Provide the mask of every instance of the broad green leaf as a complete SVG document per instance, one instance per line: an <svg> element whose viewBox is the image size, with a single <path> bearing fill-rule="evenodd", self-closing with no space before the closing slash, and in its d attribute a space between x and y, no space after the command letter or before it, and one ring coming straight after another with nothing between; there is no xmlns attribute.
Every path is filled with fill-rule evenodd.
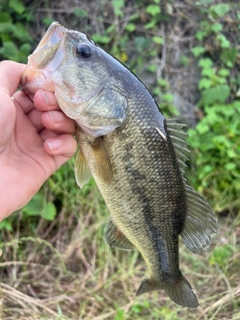
<svg viewBox="0 0 240 320"><path fill-rule="evenodd" d="M22 53L27 57L31 52L32 48L30 44L26 43L22 45L21 44L20 51Z"/></svg>
<svg viewBox="0 0 240 320"><path fill-rule="evenodd" d="M213 88L209 88L203 91L202 94L202 104L206 104L208 105L213 103L217 101L222 102L224 102L228 97L230 93L230 90L228 86L226 85L219 85Z"/></svg>
<svg viewBox="0 0 240 320"><path fill-rule="evenodd" d="M208 58L202 58L201 60L200 58L199 65L200 66L203 68L209 68L211 67L213 63L211 62L213 61Z"/></svg>
<svg viewBox="0 0 240 320"><path fill-rule="evenodd" d="M133 32L135 29L136 28L135 24L131 23L128 23L125 28L126 28L126 30L130 31L128 32Z"/></svg>
<svg viewBox="0 0 240 320"><path fill-rule="evenodd" d="M41 215L44 219L49 221L53 221L56 216L57 213L55 205L51 202L47 202L45 209L42 211Z"/></svg>
<svg viewBox="0 0 240 320"><path fill-rule="evenodd" d="M200 90L202 89L206 89L211 87L212 85L212 80L211 80L207 78L201 78L200 82L199 80L199 84L198 86Z"/></svg>
<svg viewBox="0 0 240 320"><path fill-rule="evenodd" d="M226 37L226 36L222 34L218 34L217 36L217 40L219 41L222 48L229 48L230 46L230 42Z"/></svg>
<svg viewBox="0 0 240 320"><path fill-rule="evenodd" d="M152 15L153 16L154 16L160 13L161 11L161 9L159 5L148 5L146 9L146 12Z"/></svg>
<svg viewBox="0 0 240 320"><path fill-rule="evenodd" d="M197 57L203 53L205 52L205 48L204 47L200 47L198 46L193 48L191 49L193 50L191 50L194 56Z"/></svg>
<svg viewBox="0 0 240 320"><path fill-rule="evenodd" d="M15 24L12 29L13 33L15 37L23 42L32 42L32 38L28 32L26 28L22 23L19 22Z"/></svg>
<svg viewBox="0 0 240 320"><path fill-rule="evenodd" d="M37 193L23 209L22 208L23 213L24 213L30 216L35 215L41 215L43 209L45 204L45 199L42 193L38 192L40 193Z"/></svg>
<svg viewBox="0 0 240 320"><path fill-rule="evenodd" d="M228 69L220 69L218 73L220 73L218 74L224 77L229 76L230 73Z"/></svg>
<svg viewBox="0 0 240 320"><path fill-rule="evenodd" d="M20 58L19 51L16 45L11 41L5 41L7 42L3 42L3 44L1 48L0 49L0 53L5 57L12 60L16 61L20 61Z"/></svg>
<svg viewBox="0 0 240 320"><path fill-rule="evenodd" d="M123 14L122 10L121 10L124 5L124 0L112 0L113 10L114 8L114 13L118 16L123 16Z"/></svg>
<svg viewBox="0 0 240 320"><path fill-rule="evenodd" d="M163 44L164 42L163 38L158 36L153 36L152 40L156 43L159 44Z"/></svg>
<svg viewBox="0 0 240 320"><path fill-rule="evenodd" d="M237 57L237 53L238 51L236 47L232 47L230 48L224 48L222 51L221 56L220 54L220 58L226 65L229 62L231 62L233 65L236 61Z"/></svg>
<svg viewBox="0 0 240 320"><path fill-rule="evenodd" d="M223 29L223 28L222 24L218 23L214 23L211 27L211 30L216 33L217 33Z"/></svg>
<svg viewBox="0 0 240 320"><path fill-rule="evenodd" d="M10 15L6 12L2 12L4 13L0 13L0 32L10 31L12 27L12 19Z"/></svg>
<svg viewBox="0 0 240 320"><path fill-rule="evenodd" d="M10 0L9 3L9 7L11 7L16 13L21 14L26 10L26 8L22 2L23 1L15 0Z"/></svg>
<svg viewBox="0 0 240 320"><path fill-rule="evenodd" d="M0 224L0 230L7 230L11 232L12 230L12 224L7 220L9 219L5 219L1 221Z"/></svg>
<svg viewBox="0 0 240 320"><path fill-rule="evenodd" d="M139 36L138 36L134 38L134 42L138 51L141 51L147 48L149 45L151 41L150 39L145 37Z"/></svg>
<svg viewBox="0 0 240 320"><path fill-rule="evenodd" d="M214 12L218 17L223 17L230 9L230 8L229 4L225 4L223 3L221 4L217 4L210 7L210 12Z"/></svg>
<svg viewBox="0 0 240 320"><path fill-rule="evenodd" d="M92 39L97 43L106 44L110 42L111 38L105 35L102 35L96 34L92 36Z"/></svg>

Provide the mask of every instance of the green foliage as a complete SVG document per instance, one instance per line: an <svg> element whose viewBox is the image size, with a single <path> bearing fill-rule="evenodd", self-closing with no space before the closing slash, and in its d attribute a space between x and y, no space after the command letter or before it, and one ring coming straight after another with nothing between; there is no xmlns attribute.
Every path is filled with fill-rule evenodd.
<svg viewBox="0 0 240 320"><path fill-rule="evenodd" d="M239 120L240 112L239 87L238 76L235 72L237 61L237 51L235 43L231 43L229 34L224 34L223 19L229 11L231 6L224 4L210 5L208 19L206 19L205 11L201 8L200 12L204 17L200 24L200 28L196 33L196 38L199 42L192 50L194 56L200 58L199 63L201 70L201 78L199 82L199 88L201 95L199 106L204 114L195 129L189 129L189 141L195 152L196 160L196 167L194 166L195 177L192 181L199 190L214 199L215 209L220 210L227 208L232 209L240 195L239 193L240 187L239 179L240 175L240 146L239 142L240 130L240 124ZM214 62L213 58L204 58L208 52L205 43L205 39L213 39L216 43L217 48L213 46L215 60L217 59L218 65ZM213 1L205 1L205 5ZM240 23L239 16L236 23Z"/></svg>
<svg viewBox="0 0 240 320"><path fill-rule="evenodd" d="M55 205L51 202L47 202L46 199L42 193L37 193L28 204L24 207L22 211L24 216L39 216L45 219L46 220L50 221L54 220L54 219L56 215L56 209Z"/></svg>
<svg viewBox="0 0 240 320"><path fill-rule="evenodd" d="M0 57L20 62L26 62L26 57L30 54L32 46L32 39L26 27L26 26L33 18L31 11L25 7L24 3L20 0L12 0L8 1L4 0L0 3Z"/></svg>
<svg viewBox="0 0 240 320"><path fill-rule="evenodd" d="M210 257L210 261L209 259L210 264L218 264L220 268L224 268L223 269L228 265L228 261L230 257L231 257L233 252L232 247L228 245L223 245L225 246L216 247L213 251Z"/></svg>

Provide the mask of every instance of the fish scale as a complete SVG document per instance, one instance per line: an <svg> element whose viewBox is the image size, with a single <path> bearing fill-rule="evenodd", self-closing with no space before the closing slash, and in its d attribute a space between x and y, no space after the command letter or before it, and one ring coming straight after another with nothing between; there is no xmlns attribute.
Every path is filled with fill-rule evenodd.
<svg viewBox="0 0 240 320"><path fill-rule="evenodd" d="M204 198L188 185L183 175L188 151L188 145L185 140L185 133L181 130L183 126L172 119L165 119L149 92L139 79L117 60L100 48L83 33L67 29L55 22L49 28L36 49L29 57L28 64L21 81L23 91L35 93L39 88L54 92L61 110L76 122L76 138L80 147L76 159L75 174L78 185L82 187L93 176L107 205L111 215L105 231L105 240L110 246L124 250L139 250L148 267L148 277L143 280L137 292L138 295L155 290L164 290L173 301L183 306L194 308L198 306L198 301L189 283L179 269L179 251L178 244L180 235L184 244L195 254L207 249L211 241L211 233L217 231L217 220L213 211Z"/></svg>
<svg viewBox="0 0 240 320"><path fill-rule="evenodd" d="M107 204L113 220L119 228L140 251L146 261L155 261L154 268L162 271L161 254L159 256L159 246L158 239L162 236L167 236L168 242L165 251L169 263L165 266L169 269L164 271L174 278L175 274L179 275L178 266L178 236L182 230L186 209L184 204L185 194L182 179L174 153L169 152L173 147L170 140L164 141L154 128L163 126L164 119L157 108L152 98L140 82L139 87L146 95L138 91L130 92L131 98L128 108L127 120L123 127L104 137L103 142L110 159L113 172L112 182L107 184L96 174L94 166L89 165L94 178ZM91 157L85 149L90 146L81 140L79 142L87 159ZM155 237L153 226L158 226L157 231L161 235ZM124 166L119 166L119 159L123 159ZM129 151L129 143L133 147ZM144 232L149 236L143 237ZM149 271L154 274L154 269ZM146 163L152 164L146 167ZM172 269L170 273L169 265Z"/></svg>

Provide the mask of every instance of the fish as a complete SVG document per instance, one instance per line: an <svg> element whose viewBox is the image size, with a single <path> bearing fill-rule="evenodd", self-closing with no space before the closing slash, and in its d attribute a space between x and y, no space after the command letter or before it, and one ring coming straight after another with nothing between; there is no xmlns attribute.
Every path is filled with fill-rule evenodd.
<svg viewBox="0 0 240 320"><path fill-rule="evenodd" d="M34 52L29 56L27 66L21 80L21 91L35 93L39 88L54 92L60 108L65 114L76 122L76 138L80 147L76 158L75 171L76 181L81 188L93 177L101 193L110 212L110 216L104 236L107 244L111 247L129 251L138 249L147 266L148 276L144 278L137 291L137 296L156 290L164 290L171 300L184 307L195 308L199 305L196 295L190 284L180 270L179 261L179 238L194 254L209 248L212 234L217 232L217 219L213 210L206 200L186 182L184 173L189 150L182 124L175 119L166 119L146 86L122 63L106 52L84 33L68 29L54 21L50 26Z"/></svg>

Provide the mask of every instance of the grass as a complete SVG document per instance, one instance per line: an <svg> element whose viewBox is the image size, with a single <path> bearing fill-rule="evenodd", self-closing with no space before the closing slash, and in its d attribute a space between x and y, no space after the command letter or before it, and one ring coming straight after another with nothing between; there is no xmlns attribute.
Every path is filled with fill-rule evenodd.
<svg viewBox="0 0 240 320"><path fill-rule="evenodd" d="M46 197L62 208L54 221L48 222L38 217L26 217L21 212L13 219L13 232L3 230L2 235L0 270L1 280L1 313L2 319L27 319L31 320L40 319L91 319L95 320L106 319L112 320L149 319L191 319L197 320L214 319L239 319L240 295L240 254L239 250L240 240L240 221L227 217L220 218L218 235L214 237L211 249L202 255L194 255L181 244L180 248L181 270L191 283L201 304L196 310L183 308L173 303L162 291L146 294L136 298L135 293L146 273L146 266L138 252L127 253L109 248L103 239L104 227L108 220L108 211L98 190L93 181L81 190L77 188L72 169L73 160L61 168L44 186L41 191Z"/></svg>

